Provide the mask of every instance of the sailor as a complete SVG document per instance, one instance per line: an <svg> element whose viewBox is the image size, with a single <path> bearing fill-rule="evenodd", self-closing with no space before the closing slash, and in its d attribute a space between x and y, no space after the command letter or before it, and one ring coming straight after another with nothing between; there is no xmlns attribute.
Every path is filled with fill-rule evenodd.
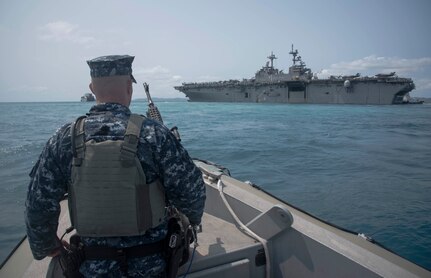
<svg viewBox="0 0 431 278"><path fill-rule="evenodd" d="M28 190L25 215L26 229L31 250L35 259L40 260L46 257L58 257L66 243L59 240L57 232L60 209L60 202L68 192L71 221L83 246L89 250L90 255L80 264L79 272L86 277L164 277L166 264L160 244L167 234L167 220L164 214L164 209L168 204L187 216L191 224L200 224L206 196L201 173L182 146L165 126L153 120L132 113L129 109L133 91L132 82L136 82L132 74L132 64L134 57L126 55L101 56L87 62L90 68L91 82L89 86L96 97L96 105L92 107L86 117L81 117L75 123L68 123L61 127L48 141L30 174L31 179ZM105 250L113 251L121 255L121 259L108 257L98 258L97 253L106 254ZM133 256L124 256L131 248L135 251ZM103 252L97 252L100 246Z"/></svg>

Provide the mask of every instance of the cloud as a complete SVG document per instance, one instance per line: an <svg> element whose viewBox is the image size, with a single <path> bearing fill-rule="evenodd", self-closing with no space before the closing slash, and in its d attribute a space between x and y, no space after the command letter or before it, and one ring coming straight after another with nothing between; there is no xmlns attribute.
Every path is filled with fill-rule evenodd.
<svg viewBox="0 0 431 278"><path fill-rule="evenodd" d="M170 84L177 84L182 80L182 76L174 74L172 74L170 70L160 65L158 65L151 68L139 68L139 67L133 70L133 74L137 76L141 76L146 80L150 80L169 83Z"/></svg>
<svg viewBox="0 0 431 278"><path fill-rule="evenodd" d="M152 76L169 74L170 72L170 70L163 67L159 65L156 66L152 68L140 68L134 71L135 72L138 74L144 74L142 75Z"/></svg>
<svg viewBox="0 0 431 278"><path fill-rule="evenodd" d="M420 91L428 90L429 92L431 89L431 79L423 78L421 79L417 79L414 81L416 86L416 89Z"/></svg>
<svg viewBox="0 0 431 278"><path fill-rule="evenodd" d="M65 21L56 21L48 23L40 28L42 34L38 37L42 40L60 42L70 42L83 45L88 45L93 43L97 40L94 37L86 35L81 30L78 25L75 25Z"/></svg>
<svg viewBox="0 0 431 278"><path fill-rule="evenodd" d="M411 74L427 67L431 66L431 57L426 57L414 59L409 59L394 57L379 57L375 55L371 55L360 59L348 62L342 62L331 65L329 69L324 69L318 73L319 77L327 77L331 75L345 75L354 74L358 72L368 74L387 73L395 71L398 74Z"/></svg>
<svg viewBox="0 0 431 278"><path fill-rule="evenodd" d="M13 87L6 90L12 93L20 92L33 93L40 93L49 91L47 86L34 86L26 85L22 85L18 87Z"/></svg>
<svg viewBox="0 0 431 278"><path fill-rule="evenodd" d="M180 97L173 87L181 84L183 77L177 74L173 74L170 69L164 67L160 65L158 65L149 68L145 68L137 66L133 68L133 74L139 83L143 82L147 82L150 86L151 94L157 97ZM139 94L136 95L139 96Z"/></svg>
<svg viewBox="0 0 431 278"><path fill-rule="evenodd" d="M177 74L173 74L170 69L164 67L159 65L153 67L147 68L136 66L133 69L133 75L140 84L142 85L142 82L147 82L150 86L150 92L153 97L182 97L184 96L174 89L174 85L175 86L181 85L183 78L182 76ZM142 87L136 89L135 98L145 98L145 94L143 94Z"/></svg>

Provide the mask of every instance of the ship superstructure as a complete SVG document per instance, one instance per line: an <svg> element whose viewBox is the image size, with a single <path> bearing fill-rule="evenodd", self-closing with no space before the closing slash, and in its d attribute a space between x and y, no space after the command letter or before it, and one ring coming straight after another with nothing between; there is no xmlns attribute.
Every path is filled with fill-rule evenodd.
<svg viewBox="0 0 431 278"><path fill-rule="evenodd" d="M89 93L85 93L81 98L81 100L79 101L84 102L91 102L96 100L93 94Z"/></svg>
<svg viewBox="0 0 431 278"><path fill-rule="evenodd" d="M321 80L308 68L296 49L292 48L289 53L293 56L291 65L287 74L274 67L273 61L278 58L272 53L266 58L270 59L261 69L256 72L255 77L250 79L221 81L215 82L185 83L174 88L184 93L190 101L211 102L257 102L280 103L311 103L334 104L399 104L408 103L409 94L415 87L412 79L399 77L393 72L389 74L377 74L372 77L361 77L359 73L355 75L345 76L332 76Z"/></svg>

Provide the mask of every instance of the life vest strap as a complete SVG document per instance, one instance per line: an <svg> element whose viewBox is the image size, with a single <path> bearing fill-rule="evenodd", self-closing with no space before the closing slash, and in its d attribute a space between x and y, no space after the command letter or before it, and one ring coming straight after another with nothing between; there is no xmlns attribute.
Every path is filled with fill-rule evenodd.
<svg viewBox="0 0 431 278"><path fill-rule="evenodd" d="M125 134L123 143L121 149L121 160L134 160L135 156L137 152L137 148L139 141L140 133L143 122L145 118L137 114L131 114L129 119L127 128Z"/></svg>
<svg viewBox="0 0 431 278"><path fill-rule="evenodd" d="M85 153L85 141L84 124L86 116L81 116L72 124L71 129L71 139L73 155L73 165L78 166L80 166L84 157Z"/></svg>

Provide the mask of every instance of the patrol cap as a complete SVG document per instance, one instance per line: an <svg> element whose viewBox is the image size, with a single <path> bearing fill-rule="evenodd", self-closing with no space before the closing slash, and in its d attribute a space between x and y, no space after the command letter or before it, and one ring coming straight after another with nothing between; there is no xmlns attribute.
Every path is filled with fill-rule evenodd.
<svg viewBox="0 0 431 278"><path fill-rule="evenodd" d="M134 83L137 83L132 74L132 68L131 66L135 56L123 55L111 55L107 56L103 56L86 61L90 68L90 75L95 78L100 77L118 76L129 75Z"/></svg>

